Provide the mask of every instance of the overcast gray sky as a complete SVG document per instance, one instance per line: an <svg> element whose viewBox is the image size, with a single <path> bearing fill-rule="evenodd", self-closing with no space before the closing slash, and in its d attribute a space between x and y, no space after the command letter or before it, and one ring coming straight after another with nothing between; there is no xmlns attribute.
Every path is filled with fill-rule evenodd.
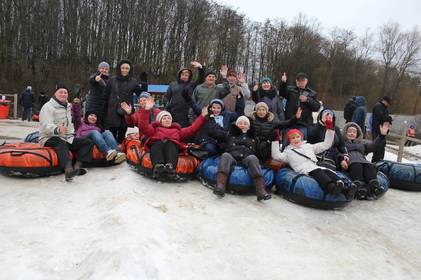
<svg viewBox="0 0 421 280"><path fill-rule="evenodd" d="M421 0L349 0L345 1L341 0L287 0L289 1L281 0L217 0L218 3L225 4L234 8L240 12L246 15L253 20L262 22L266 19L282 18L290 22L300 13L304 14L310 19L315 18L320 21L323 33L327 34L329 30L336 26L339 27L353 30L359 35L363 34L368 27L372 31L377 31L378 27L391 20L400 23L402 30L412 30L414 26L421 27Z"/></svg>

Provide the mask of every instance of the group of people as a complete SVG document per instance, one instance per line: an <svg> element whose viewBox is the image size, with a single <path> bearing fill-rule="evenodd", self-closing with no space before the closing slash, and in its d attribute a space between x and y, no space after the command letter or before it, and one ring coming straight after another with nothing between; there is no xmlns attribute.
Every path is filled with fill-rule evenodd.
<svg viewBox="0 0 421 280"><path fill-rule="evenodd" d="M127 127L136 126L139 130L139 139L150 154L153 167L153 177L157 179L164 178L175 179L179 153L186 151L187 143L195 142L205 157L220 156L216 186L213 191L219 198L224 196L227 182L234 165L244 165L255 182L257 200L269 200L271 196L265 189L262 168L273 159L286 162L297 172L313 177L327 193L338 195L342 193L349 198L354 196L356 188L346 188L343 181L336 175L335 170L347 171L358 188L360 197L375 197L384 191L377 180L374 165L366 160L366 153L379 151L385 144L385 137L391 125L391 119L383 117L372 124L377 126L374 142L362 143L363 129L358 123L349 122L342 131L335 125L335 113L327 108L320 110L320 103L317 99L317 93L308 86L308 76L301 72L295 77L294 84L288 85L287 73L281 74L279 87L275 86L269 77L264 77L249 89L244 74L231 71L225 66L221 67L219 75L196 61L191 62L192 67L198 70L197 80L193 81L193 71L188 68L180 69L176 80L170 83L165 98L165 109L156 108L153 98L133 76L133 67L129 60L122 60L117 65L115 75L111 77L109 63L101 62L96 73L89 78L90 91L82 117L79 102L68 103L68 89L63 85L58 85L53 97L42 107L40 115L40 143L55 148L59 158L60 166L64 168L66 181L70 181L74 176L85 174L82 163L91 161L92 148L94 144L106 155L106 159L120 162L126 158L117 146L125 139ZM256 104L253 112L247 117L244 112L246 101L250 97ZM77 152L74 165L69 157L69 151ZM138 97L138 111L134 108L133 93ZM313 123L313 113L319 111L317 123Z"/></svg>

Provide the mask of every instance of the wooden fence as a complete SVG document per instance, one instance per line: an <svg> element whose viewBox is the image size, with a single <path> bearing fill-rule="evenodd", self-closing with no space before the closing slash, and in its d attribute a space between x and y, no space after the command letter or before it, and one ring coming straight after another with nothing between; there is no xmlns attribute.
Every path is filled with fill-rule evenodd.
<svg viewBox="0 0 421 280"><path fill-rule="evenodd" d="M390 136L395 138L399 139L399 146L397 158L397 162L401 162L403 157L404 150L405 144L408 140L415 143L420 144L421 144L421 139L410 137L407 136L408 125L406 124L405 123L402 127L401 134L389 133Z"/></svg>

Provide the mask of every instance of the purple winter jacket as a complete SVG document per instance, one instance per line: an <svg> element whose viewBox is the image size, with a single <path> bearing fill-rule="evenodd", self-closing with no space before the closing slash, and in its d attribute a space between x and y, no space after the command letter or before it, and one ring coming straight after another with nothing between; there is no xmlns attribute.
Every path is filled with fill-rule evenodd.
<svg viewBox="0 0 421 280"><path fill-rule="evenodd" d="M98 125L92 124L88 124L84 122L86 121L82 121L81 124L77 130L76 135L76 137L83 137L87 135L92 131L95 130L101 132L102 132L102 129L97 126Z"/></svg>

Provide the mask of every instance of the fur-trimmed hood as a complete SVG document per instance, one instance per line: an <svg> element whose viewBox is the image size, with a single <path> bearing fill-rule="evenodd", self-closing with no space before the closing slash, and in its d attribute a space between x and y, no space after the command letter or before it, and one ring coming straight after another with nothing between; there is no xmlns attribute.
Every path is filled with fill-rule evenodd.
<svg viewBox="0 0 421 280"><path fill-rule="evenodd" d="M353 141L352 142L354 143L358 143L356 144L362 143L363 137L363 135L361 127L357 124L353 122L349 122L347 123L346 123L342 131L342 135L345 141L347 142L351 142L351 141L347 139L346 133L347 129L352 126L357 128L357 138Z"/></svg>

